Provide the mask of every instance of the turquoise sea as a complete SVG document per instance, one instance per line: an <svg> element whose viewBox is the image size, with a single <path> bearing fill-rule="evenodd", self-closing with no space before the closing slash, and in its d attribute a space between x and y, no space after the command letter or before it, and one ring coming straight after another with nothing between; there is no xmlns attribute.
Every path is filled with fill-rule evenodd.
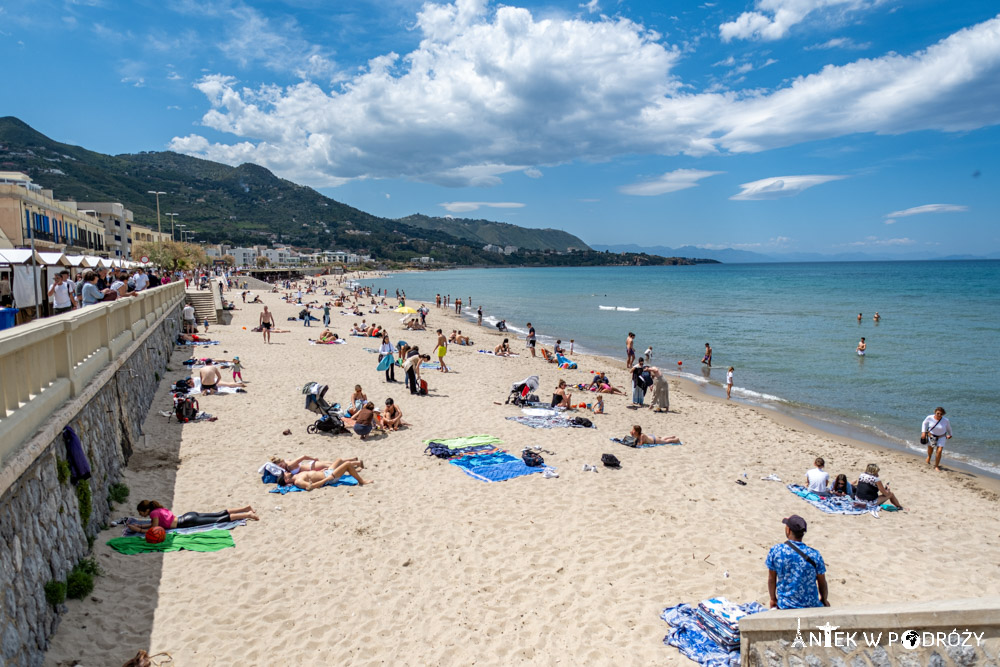
<svg viewBox="0 0 1000 667"><path fill-rule="evenodd" d="M406 292L410 306L421 300L432 306L436 292L482 305L488 324L505 317L512 332L524 334L526 322L532 321L542 342L574 339L576 350L624 359L624 338L635 331L637 352L653 346L653 364L702 383L708 392L720 394L728 365L736 367L734 398L788 413L831 431L885 444L918 449L920 421L938 405L946 407L955 434L945 454L994 473L1000 473L1000 413L996 396L1000 346L1000 261L931 261L921 262L726 264L679 267L629 267L478 269L406 273L364 283ZM715 353L711 370L700 364L705 342L710 342ZM859 358L854 350L861 336L867 338L868 354ZM877 324L871 319L877 310L883 319ZM475 308L464 313L474 320Z"/></svg>

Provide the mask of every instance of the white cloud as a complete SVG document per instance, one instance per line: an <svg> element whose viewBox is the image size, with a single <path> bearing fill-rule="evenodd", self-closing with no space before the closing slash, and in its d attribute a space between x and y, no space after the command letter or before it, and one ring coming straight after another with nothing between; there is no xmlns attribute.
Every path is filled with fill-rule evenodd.
<svg viewBox="0 0 1000 667"><path fill-rule="evenodd" d="M771 177L747 183L741 184L741 192L729 198L732 200L766 200L794 196L807 189L821 184L846 178L846 176L830 175L799 175L797 176L787 176Z"/></svg>
<svg viewBox="0 0 1000 667"><path fill-rule="evenodd" d="M505 209L522 208L525 204L517 202L459 202L444 202L439 205L452 213L463 213L477 210L482 207Z"/></svg>
<svg viewBox="0 0 1000 667"><path fill-rule="evenodd" d="M726 42L737 39L772 41L785 37L790 29L806 19L811 13L822 12L828 14L832 11L844 13L870 8L875 3L868 0L758 0L755 7L758 11L745 12L733 21L722 24L719 28L720 37Z"/></svg>
<svg viewBox="0 0 1000 667"><path fill-rule="evenodd" d="M831 39L826 42L805 47L806 51L817 50L829 50L834 49L857 50L865 50L871 48L871 42L856 43L852 38L839 37Z"/></svg>
<svg viewBox="0 0 1000 667"><path fill-rule="evenodd" d="M600 9L598 2L598 0L590 0L584 4L580 4L579 7L586 10L592 14L598 12Z"/></svg>
<svg viewBox="0 0 1000 667"><path fill-rule="evenodd" d="M887 214L885 224L894 224L898 218L930 213L938 213L963 212L968 211L968 207L963 205L941 204L929 204L898 211Z"/></svg>
<svg viewBox="0 0 1000 667"><path fill-rule="evenodd" d="M907 238L897 238L883 239L873 236L868 236L864 240L845 244L847 245L857 247L876 246L880 247L889 246L904 246L916 244L914 240Z"/></svg>
<svg viewBox="0 0 1000 667"><path fill-rule="evenodd" d="M678 169L651 180L619 187L619 192L630 195L645 196L654 196L690 188L697 186L699 180L724 172L706 171L691 169Z"/></svg>
<svg viewBox="0 0 1000 667"><path fill-rule="evenodd" d="M504 174L540 164L610 160L623 155L692 155L753 152L856 133L897 134L914 131L964 131L1000 123L1000 17L966 28L911 56L895 54L825 68L772 91L750 90L695 93L673 74L680 52L662 42L662 37L622 17L592 19L536 18L526 9L506 6L490 9L483 0L458 0L453 4L425 4L416 18L421 44L408 54L383 54L331 91L309 81L289 86L241 87L233 77L210 73L196 84L212 106L201 120L206 127L236 137L229 142L210 142L196 135L175 138L170 148L226 163L253 161L297 181L324 187L359 178L406 178L452 186L496 185Z"/></svg>
<svg viewBox="0 0 1000 667"><path fill-rule="evenodd" d="M538 169L533 167L525 169L523 173L530 178L537 179L543 176L542 172Z"/></svg>

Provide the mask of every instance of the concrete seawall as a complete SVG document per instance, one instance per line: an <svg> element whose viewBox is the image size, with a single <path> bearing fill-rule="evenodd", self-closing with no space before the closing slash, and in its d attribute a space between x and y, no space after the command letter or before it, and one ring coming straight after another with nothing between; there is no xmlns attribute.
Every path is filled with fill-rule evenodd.
<svg viewBox="0 0 1000 667"><path fill-rule="evenodd" d="M895 664L904 667L963 667L1000 665L1000 598L978 598L974 599L899 603L865 606L774 611L754 615L740 620L742 667L888 667Z"/></svg>
<svg viewBox="0 0 1000 667"><path fill-rule="evenodd" d="M41 427L21 443L6 442L7 451L0 477L3 483L0 498L0 623L0 665L41 665L49 640L59 624L59 609L46 600L45 583L65 580L67 574L89 551L94 534L110 519L109 488L117 483L137 441L143 437L141 427L179 331L182 291L162 301L155 311L142 314L143 325L128 344L114 356L109 356L88 382L46 416ZM61 432L68 424L79 436L92 470L91 478L73 484L66 476L67 449ZM93 317L81 311L79 317Z"/></svg>

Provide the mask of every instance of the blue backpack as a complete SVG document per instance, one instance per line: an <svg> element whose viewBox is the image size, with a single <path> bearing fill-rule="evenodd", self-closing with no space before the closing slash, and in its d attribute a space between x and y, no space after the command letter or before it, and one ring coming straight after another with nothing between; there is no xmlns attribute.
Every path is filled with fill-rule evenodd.
<svg viewBox="0 0 1000 667"><path fill-rule="evenodd" d="M453 454L452 450L446 446L441 444L432 442L424 449L425 453L439 458L451 458Z"/></svg>

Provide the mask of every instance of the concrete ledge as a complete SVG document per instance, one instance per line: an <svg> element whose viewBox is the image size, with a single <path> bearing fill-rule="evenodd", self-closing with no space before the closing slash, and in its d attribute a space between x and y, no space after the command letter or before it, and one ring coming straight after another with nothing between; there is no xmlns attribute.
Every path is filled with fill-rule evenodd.
<svg viewBox="0 0 1000 667"><path fill-rule="evenodd" d="M121 354L105 365L103 354L94 354L85 364L94 359L98 360L103 366L102 370L93 378L77 396L60 407L55 400L42 421L40 429L32 435L29 431L30 440L23 442L4 459L0 468L0 495L6 492L34 462L77 413L99 392L153 332L163 325L165 320L172 316L173 310L179 310L183 302L178 300L172 307L168 307L153 327L148 329ZM70 382L64 380L67 386L67 397Z"/></svg>
<svg viewBox="0 0 1000 667"><path fill-rule="evenodd" d="M843 629L892 629L926 627L940 627L946 624L953 627L994 626L1000 627L1000 597L920 602L891 603L879 605L819 608L792 610L776 610L747 617L740 621L740 633L779 632L787 633L790 628L793 637L797 623L797 619L801 619L803 627L807 626L811 628L828 622Z"/></svg>
<svg viewBox="0 0 1000 667"><path fill-rule="evenodd" d="M59 378L41 392L23 405L5 420L5 436L15 443L24 440L37 430L61 404L71 397L72 389L70 381L64 378ZM4 478L6 477L7 457L0 462L3 467ZM6 484L0 492L6 489Z"/></svg>

